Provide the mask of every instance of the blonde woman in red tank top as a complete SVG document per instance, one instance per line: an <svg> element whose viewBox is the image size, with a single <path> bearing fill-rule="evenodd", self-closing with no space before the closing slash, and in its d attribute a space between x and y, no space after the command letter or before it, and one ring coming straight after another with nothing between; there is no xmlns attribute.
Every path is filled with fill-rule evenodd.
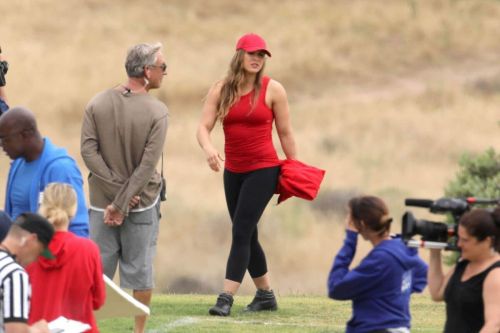
<svg viewBox="0 0 500 333"><path fill-rule="evenodd" d="M210 315L228 316L233 302L233 297L237 292L247 269L257 289L254 300L246 307L246 311L277 310L277 303L271 285L264 252L258 240L257 224L267 204L275 192L281 165L272 141L272 128L274 122L284 155L289 159L296 159L296 147L291 125L286 91L280 83L263 75L266 59L271 56L263 39L255 34L245 34L238 40L235 53L231 61L227 76L222 80L215 83L209 91L203 107L201 119L197 132L197 139L206 156L207 163L213 171L220 172L224 161L224 185L227 205L232 223L232 243L227 264L222 293L218 296L216 304L209 310ZM225 139L225 160L219 151L212 143L210 134L218 120L223 124Z"/></svg>

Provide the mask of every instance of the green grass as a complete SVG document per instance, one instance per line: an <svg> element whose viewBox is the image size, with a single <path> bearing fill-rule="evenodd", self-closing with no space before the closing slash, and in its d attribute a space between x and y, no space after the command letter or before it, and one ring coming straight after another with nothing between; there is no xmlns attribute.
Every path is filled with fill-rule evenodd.
<svg viewBox="0 0 500 333"><path fill-rule="evenodd" d="M262 313L246 313L242 311L245 305L251 301L251 296L236 296L231 316L225 318L208 316L208 309L215 300L215 295L155 295L152 300L152 315L148 323L147 333L179 332L214 332L218 333L241 332L255 333L266 332L293 332L309 333L344 332L345 324L351 314L351 302L331 301L325 297L313 296L288 296L278 298L279 308L278 312ZM444 317L444 303L433 303L428 295L414 295L412 299L412 332L442 332ZM133 332L133 319L127 318L101 320L97 323L102 333L110 333Z"/></svg>

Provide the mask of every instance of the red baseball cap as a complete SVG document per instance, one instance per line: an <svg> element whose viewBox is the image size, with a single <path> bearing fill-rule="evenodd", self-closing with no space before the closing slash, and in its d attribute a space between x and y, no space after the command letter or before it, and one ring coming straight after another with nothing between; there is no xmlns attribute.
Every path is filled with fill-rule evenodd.
<svg viewBox="0 0 500 333"><path fill-rule="evenodd" d="M239 39L236 46L236 50L240 50L241 49L247 52L264 51L271 58L271 54L267 49L266 43L264 39L258 35L253 33L248 33L239 38Z"/></svg>

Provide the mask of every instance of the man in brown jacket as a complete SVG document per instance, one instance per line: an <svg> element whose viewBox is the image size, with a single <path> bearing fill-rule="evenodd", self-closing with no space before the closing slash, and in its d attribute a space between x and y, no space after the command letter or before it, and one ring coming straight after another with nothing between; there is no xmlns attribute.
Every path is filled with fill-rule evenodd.
<svg viewBox="0 0 500 333"><path fill-rule="evenodd" d="M105 274L112 279L119 263L121 288L133 289L134 298L149 306L154 283L152 263L156 249L160 211L161 175L155 170L161 156L167 130L167 119L168 111L166 105L150 95L148 90L159 88L166 73L166 65L161 49L161 44L138 44L129 49L125 65L128 77L127 82L98 94L87 105L82 127L81 152L84 161L90 172L89 178L90 208L90 236L99 245ZM145 329L146 316L135 316L135 333L143 333Z"/></svg>

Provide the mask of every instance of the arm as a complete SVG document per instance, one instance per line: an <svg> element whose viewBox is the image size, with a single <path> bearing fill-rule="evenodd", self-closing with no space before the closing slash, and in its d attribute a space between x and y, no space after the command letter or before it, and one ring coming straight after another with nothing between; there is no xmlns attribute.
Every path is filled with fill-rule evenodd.
<svg viewBox="0 0 500 333"><path fill-rule="evenodd" d="M333 265L328 278L328 294L330 298L336 298L334 293L338 293L336 287L342 280L349 271L349 267L355 255L358 235L358 231L355 227L350 214L345 218L345 237L343 245L336 257L334 261Z"/></svg>
<svg viewBox="0 0 500 333"><path fill-rule="evenodd" d="M129 205L135 196L140 193L150 180L156 169L156 166L161 156L167 131L167 117L165 114L165 117L157 119L151 127L141 160L139 164L135 169L131 176L126 180L120 189L116 194L114 199L112 205L121 215L128 215Z"/></svg>
<svg viewBox="0 0 500 333"><path fill-rule="evenodd" d="M67 157L58 159L48 165L43 177L43 187L44 187L53 182L65 183L71 185L75 191L77 196L77 210L75 216L71 219L68 230L79 236L87 238L89 237L89 229L88 214L84 191L83 188L83 181L81 173L75 161L68 156Z"/></svg>
<svg viewBox="0 0 500 333"><path fill-rule="evenodd" d="M375 290L380 284L384 282L386 272L388 268L386 262L391 260L388 253L381 251L376 255L369 256L362 260L359 266L350 271L345 270L346 274L342 276L339 274L336 280L334 277L331 281L331 285L329 289L329 296L334 299L343 300L355 299L363 296ZM331 270L335 272L335 268Z"/></svg>
<svg viewBox="0 0 500 333"><path fill-rule="evenodd" d="M201 119L196 134L199 145L203 150L206 156L206 159L211 169L217 172L221 169L221 165L220 161L224 161L220 154L211 142L210 134L217 120L216 112L217 110L217 105L220 98L220 93L222 85L222 82L218 82L209 91L203 107Z"/></svg>
<svg viewBox="0 0 500 333"><path fill-rule="evenodd" d="M485 323L480 332L481 333L496 333L500 332L500 268L496 268L490 271L485 280L483 286L483 294Z"/></svg>
<svg viewBox="0 0 500 333"><path fill-rule="evenodd" d="M9 297L9 299L3 301L3 307L2 311L5 333L49 333L47 324L44 320L37 322L30 327L28 324L28 310L30 301L29 298L29 279L27 273L23 270L18 269L14 271L8 276L4 278L2 290L10 290L10 295L1 295L2 298Z"/></svg>
<svg viewBox="0 0 500 333"><path fill-rule="evenodd" d="M430 249L430 257L428 275L428 282L429 290L431 297L435 301L442 301L444 298L444 291L452 274L455 269L452 269L445 275L442 270L441 257L441 250L435 249Z"/></svg>
<svg viewBox="0 0 500 333"><path fill-rule="evenodd" d="M86 166L93 175L104 181L112 181L114 178L113 172L109 168L100 153L99 148L98 137L92 113L92 107L90 104L85 110L81 133L81 155Z"/></svg>
<svg viewBox="0 0 500 333"><path fill-rule="evenodd" d="M357 239L358 233L350 230L346 230L344 242L342 247L339 251L335 258L330 272L328 278L328 296L334 299L338 297L336 297L337 291L337 287L349 271L349 267L355 255L357 243Z"/></svg>
<svg viewBox="0 0 500 333"><path fill-rule="evenodd" d="M287 95L283 86L278 82L274 80L271 80L268 87L271 98L271 107L274 113L277 132L283 151L288 159L296 159L297 154L295 141L291 125Z"/></svg>
<svg viewBox="0 0 500 333"><path fill-rule="evenodd" d="M15 322L11 323L6 323L5 326L5 333L50 333L50 331L48 327L48 323L44 320L43 319L39 321L30 326L28 324L24 323Z"/></svg>
<svg viewBox="0 0 500 333"><path fill-rule="evenodd" d="M7 110L8 109L6 92L5 89L5 85L0 85L0 111L3 112ZM0 49L0 61L4 61L4 60L1 54L1 47ZM4 77L4 72L0 73L1 76ZM1 80L0 78L0 81L2 81L5 79Z"/></svg>
<svg viewBox="0 0 500 333"><path fill-rule="evenodd" d="M116 183L120 183L115 178L113 172L107 165L99 151L99 145L97 132L95 122L92 113L92 106L90 103L85 110L82 126L81 135L81 155L85 164L93 176L97 177L104 182L108 181ZM109 205L105 210L104 223L111 225L118 225L123 222L124 214L118 210L113 205ZM129 210L133 208L137 203L137 197L135 194L129 202L128 207Z"/></svg>
<svg viewBox="0 0 500 333"><path fill-rule="evenodd" d="M427 285L428 265L420 258L418 253L418 249L414 248L407 248L407 252L412 256L416 256L418 261L416 265L412 270L412 285L411 292L413 293L418 292L422 292Z"/></svg>
<svg viewBox="0 0 500 333"><path fill-rule="evenodd" d="M412 269L412 293L415 292L422 292L426 286L427 284L428 265L425 262L419 258L419 262L417 266L416 267Z"/></svg>

